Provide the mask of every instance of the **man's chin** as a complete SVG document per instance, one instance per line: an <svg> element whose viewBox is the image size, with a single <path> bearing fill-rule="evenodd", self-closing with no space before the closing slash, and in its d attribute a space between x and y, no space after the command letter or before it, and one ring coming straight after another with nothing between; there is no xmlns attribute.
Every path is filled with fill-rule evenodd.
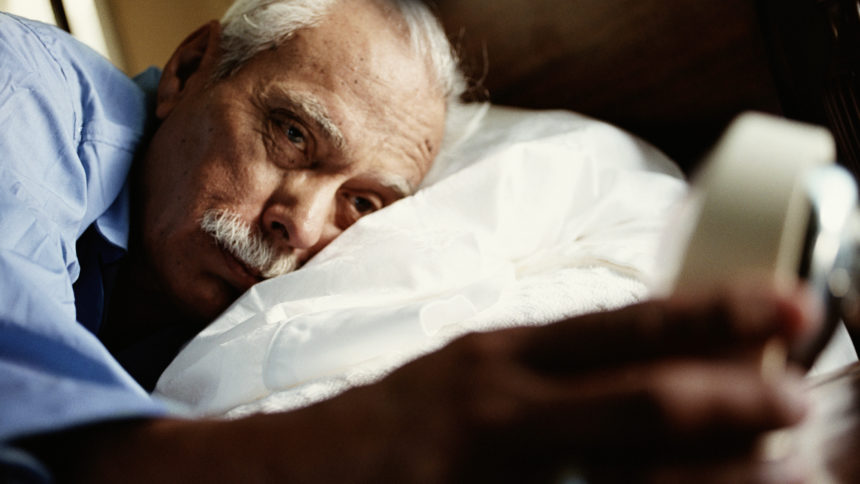
<svg viewBox="0 0 860 484"><path fill-rule="evenodd" d="M180 309L191 321L194 324L200 325L201 329L216 319L234 302L241 296L243 292L233 287L225 282L221 282L220 284L216 283L208 290L178 298L177 303Z"/></svg>
<svg viewBox="0 0 860 484"><path fill-rule="evenodd" d="M207 325L216 319L247 291L253 286L249 284L238 285L234 282L215 276L204 281L188 282L186 287L178 287L174 293L176 295L174 299L179 309L188 317L200 324ZM276 277L293 272L299 268L297 263L287 271L272 277ZM194 292L189 292L188 288L195 288Z"/></svg>

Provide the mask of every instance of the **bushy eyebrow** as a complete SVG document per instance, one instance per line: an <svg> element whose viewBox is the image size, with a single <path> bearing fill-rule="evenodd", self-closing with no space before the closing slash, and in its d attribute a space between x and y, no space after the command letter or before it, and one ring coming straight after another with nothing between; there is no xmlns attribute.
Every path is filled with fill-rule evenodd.
<svg viewBox="0 0 860 484"><path fill-rule="evenodd" d="M326 139L332 143L338 149L343 151L346 147L346 140L338 126L335 123L322 102L312 94L300 92L292 92L279 86L272 89L276 92L269 93L275 95L280 103L300 117L309 120L314 123Z"/></svg>
<svg viewBox="0 0 860 484"><path fill-rule="evenodd" d="M377 173L376 177L380 183L388 189L393 191L402 198L409 196L414 192L414 189L410 183L405 178L400 175L392 173Z"/></svg>
<svg viewBox="0 0 860 484"><path fill-rule="evenodd" d="M280 85L271 87L269 92L270 98L276 98L279 105L291 111L298 117L310 120L335 147L342 151L346 151L347 147L346 140L338 126L334 122L325 106L318 98L307 92L294 92ZM403 176L396 173L379 171L373 174L378 183L395 194L400 198L404 198L413 194L416 188Z"/></svg>

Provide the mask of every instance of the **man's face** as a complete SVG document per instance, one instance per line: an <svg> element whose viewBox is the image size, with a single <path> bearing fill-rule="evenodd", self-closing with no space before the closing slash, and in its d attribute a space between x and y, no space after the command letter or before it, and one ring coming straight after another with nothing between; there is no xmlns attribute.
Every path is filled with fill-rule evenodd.
<svg viewBox="0 0 860 484"><path fill-rule="evenodd" d="M163 119L145 155L142 190L142 234L144 251L158 282L186 312L210 320L255 282L307 260L362 216L401 199L420 183L438 151L444 129L445 103L424 61L414 58L406 42L375 9L358 0L336 9L316 27L301 31L283 46L258 54L232 76L213 84L209 83L217 56L217 24L199 31L173 57L161 82L156 114ZM290 259L273 269L260 266L267 257L252 258L224 240L213 235L226 219L249 231L277 255ZM207 230L200 224L206 217Z"/></svg>

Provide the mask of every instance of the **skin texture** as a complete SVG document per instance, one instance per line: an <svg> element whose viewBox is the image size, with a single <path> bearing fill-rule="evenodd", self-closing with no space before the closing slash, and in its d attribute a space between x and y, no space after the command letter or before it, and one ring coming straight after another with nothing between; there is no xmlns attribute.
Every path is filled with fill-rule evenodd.
<svg viewBox="0 0 860 484"><path fill-rule="evenodd" d="M445 100L432 81L426 64L412 55L404 38L377 9L357 0L335 9L319 27L299 31L295 37L277 49L264 51L227 79L211 84L212 73L218 59L219 24L212 22L190 36L167 64L158 92L157 117L162 120L143 161L141 231L146 262L155 268L154 281L187 314L209 321L261 277L216 245L214 239L199 228L204 210L230 208L283 253L292 254L300 263L306 261L360 217L396 201L421 182L440 146L444 128Z"/></svg>

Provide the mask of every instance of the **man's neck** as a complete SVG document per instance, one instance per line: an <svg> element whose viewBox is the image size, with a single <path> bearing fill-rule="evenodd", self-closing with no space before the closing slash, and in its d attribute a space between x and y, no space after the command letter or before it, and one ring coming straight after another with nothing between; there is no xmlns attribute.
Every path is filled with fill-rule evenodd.
<svg viewBox="0 0 860 484"><path fill-rule="evenodd" d="M127 371L147 390L154 388L157 378L183 345L205 326L205 321L183 314L149 274L144 262L130 254L119 270L113 292L105 310L106 316L98 336L107 348Z"/></svg>

